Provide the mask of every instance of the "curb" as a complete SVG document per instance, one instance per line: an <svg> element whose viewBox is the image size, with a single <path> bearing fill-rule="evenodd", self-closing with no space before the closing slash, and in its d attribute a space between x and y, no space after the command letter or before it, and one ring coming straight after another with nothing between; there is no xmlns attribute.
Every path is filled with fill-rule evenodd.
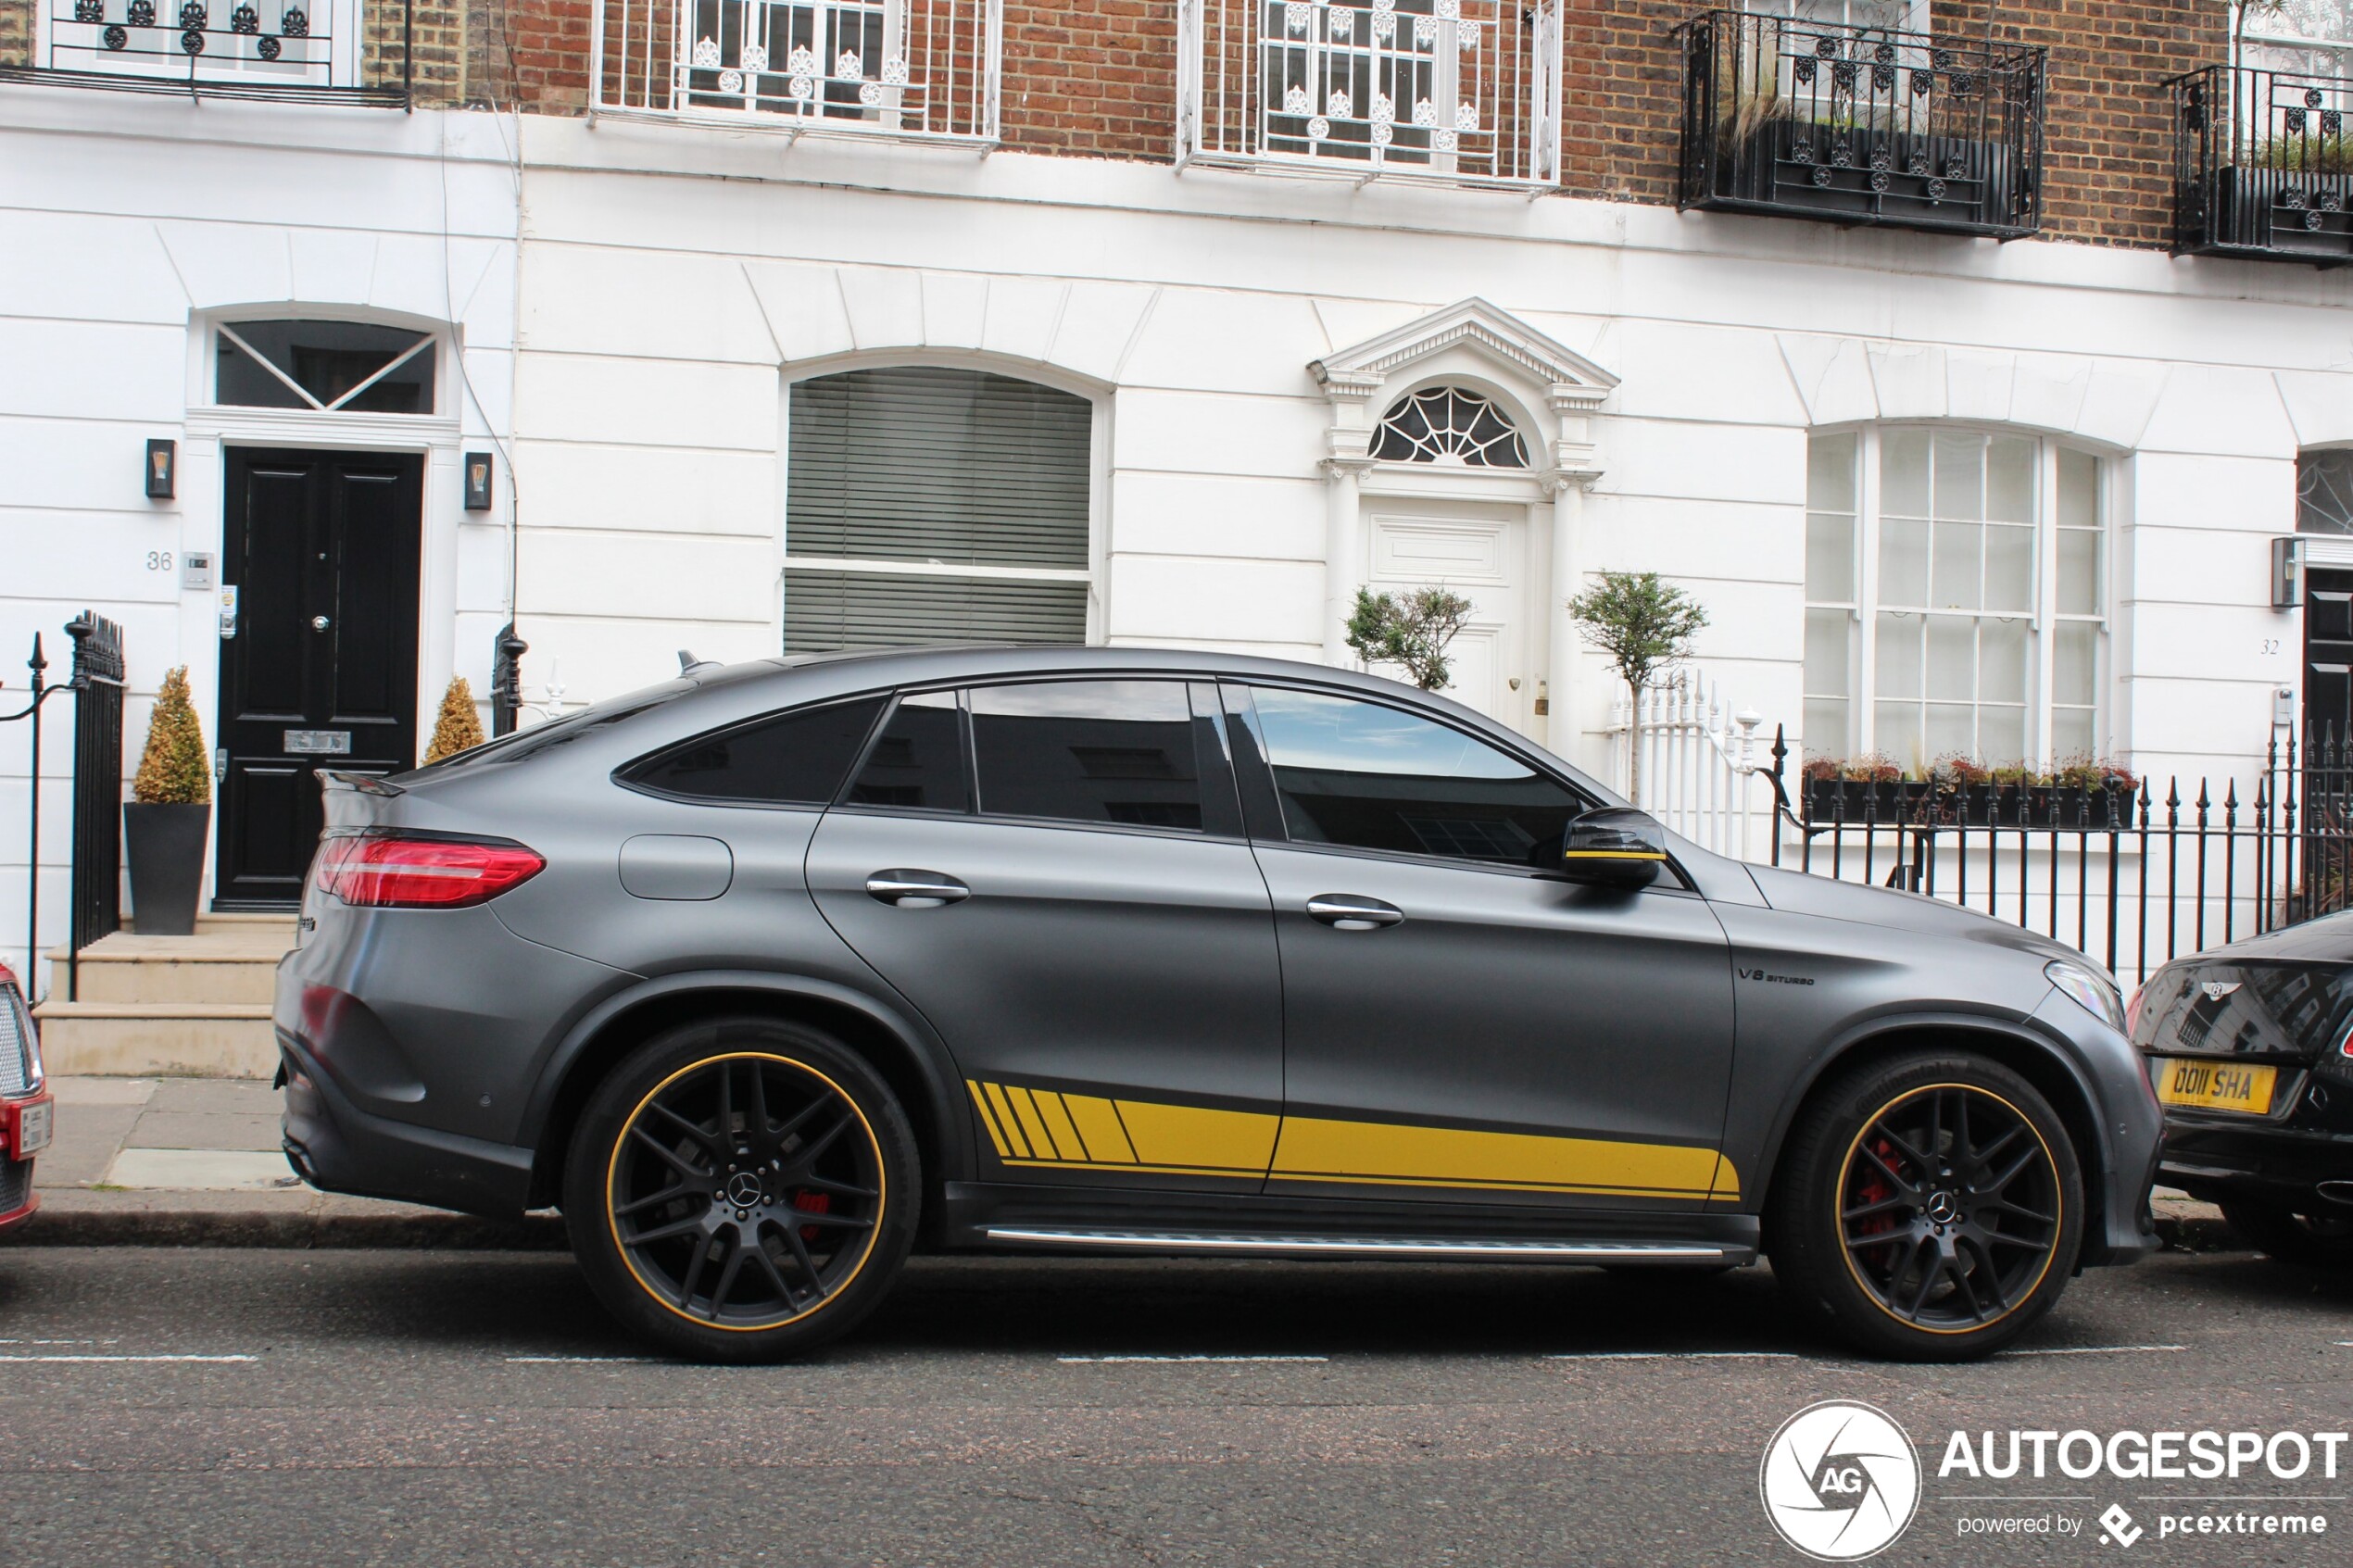
<svg viewBox="0 0 2353 1568"><path fill-rule="evenodd" d="M2153 1223L2164 1250L2200 1253L2249 1250L2249 1245L2218 1214L2170 1214L2159 1212Z"/></svg>
<svg viewBox="0 0 2353 1568"><path fill-rule="evenodd" d="M385 1213L322 1213L258 1210L54 1210L44 1207L5 1243L16 1247L155 1247L291 1249L338 1248L561 1251L570 1248L563 1222L555 1215L533 1215L509 1223L465 1215L408 1210Z"/></svg>

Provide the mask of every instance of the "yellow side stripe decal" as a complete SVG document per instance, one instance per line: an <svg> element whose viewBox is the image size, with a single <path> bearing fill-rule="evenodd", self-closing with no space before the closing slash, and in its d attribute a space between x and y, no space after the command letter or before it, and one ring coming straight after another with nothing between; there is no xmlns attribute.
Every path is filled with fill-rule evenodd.
<svg viewBox="0 0 2353 1568"><path fill-rule="evenodd" d="M1738 1200L1741 1187L1731 1162L1713 1148L1260 1113L1079 1095L973 1081L967 1084L1000 1160L1014 1166L1249 1177L1283 1181Z"/></svg>

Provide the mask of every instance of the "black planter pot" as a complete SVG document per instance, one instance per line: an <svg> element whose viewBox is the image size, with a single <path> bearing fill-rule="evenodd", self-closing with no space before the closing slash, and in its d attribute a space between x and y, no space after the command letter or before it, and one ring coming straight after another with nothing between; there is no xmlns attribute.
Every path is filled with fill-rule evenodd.
<svg viewBox="0 0 2353 1568"><path fill-rule="evenodd" d="M139 935L183 935L193 934L212 809L208 805L131 803L124 806L126 848L135 928Z"/></svg>
<svg viewBox="0 0 2353 1568"><path fill-rule="evenodd" d="M1777 119L1722 149L1710 171L1708 199L1728 205L1854 222L1879 222L1914 228L2020 232L2030 230L2012 149L1995 143L1861 126L1838 126Z"/></svg>
<svg viewBox="0 0 2353 1568"><path fill-rule="evenodd" d="M2260 248L2322 262L2353 260L2353 176L2227 165L2216 171L2211 211L2207 216L2207 242L2221 246Z"/></svg>

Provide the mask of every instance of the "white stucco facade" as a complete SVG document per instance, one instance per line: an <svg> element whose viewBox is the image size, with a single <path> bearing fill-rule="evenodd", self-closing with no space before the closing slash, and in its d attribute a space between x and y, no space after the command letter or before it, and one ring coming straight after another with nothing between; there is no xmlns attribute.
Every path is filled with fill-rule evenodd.
<svg viewBox="0 0 2353 1568"><path fill-rule="evenodd" d="M1084 395L1095 405L1089 637L1338 659L1338 621L1355 585L1448 582L1478 606L1463 647L1463 695L1592 766L1614 689L1562 608L1595 570L1658 570L1706 606L1696 659L1733 699L1800 738L1809 437L1889 421L2024 433L2099 456L2107 548L2099 749L2149 773L2245 774L2272 735L2273 693L2300 676L2300 616L2271 608L2268 540L2293 532L2297 454L2353 439L2353 275L2051 243L1972 241L1479 191L1412 188L633 122L163 101L13 87L0 101L0 711L18 707L23 648L86 606L125 622L136 693L183 662L204 708L219 657L216 605L148 558L219 547L224 443L426 452L418 691L424 719L453 671L486 692L493 634L513 608L534 689L557 671L572 702L623 692L674 671L676 649L733 660L778 648L791 383L849 368L911 363L983 368ZM349 317L448 334L435 415L360 418L221 408L208 401L207 326L241 316ZM1396 397L1439 383L1474 389L1515 420L1529 453L1519 470L1376 461L1365 443ZM0 864L21 887L23 743L0 727ZM501 454L494 509L460 511L458 456L486 445ZM177 498L142 498L139 452L152 436L181 444ZM63 744L50 757L50 908L63 904ZM21 898L0 908L0 951L23 951Z"/></svg>

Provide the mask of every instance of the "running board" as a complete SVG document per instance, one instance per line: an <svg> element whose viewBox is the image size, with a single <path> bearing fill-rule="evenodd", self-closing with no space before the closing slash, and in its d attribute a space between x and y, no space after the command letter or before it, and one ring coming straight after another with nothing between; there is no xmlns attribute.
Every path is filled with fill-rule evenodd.
<svg viewBox="0 0 2353 1568"><path fill-rule="evenodd" d="M1628 1242L1232 1234L1035 1226L990 1226L984 1233L988 1241L1000 1244L1196 1254L1265 1254L1381 1258L1435 1258L1582 1262L1742 1264L1755 1261L1752 1248L1699 1242Z"/></svg>

